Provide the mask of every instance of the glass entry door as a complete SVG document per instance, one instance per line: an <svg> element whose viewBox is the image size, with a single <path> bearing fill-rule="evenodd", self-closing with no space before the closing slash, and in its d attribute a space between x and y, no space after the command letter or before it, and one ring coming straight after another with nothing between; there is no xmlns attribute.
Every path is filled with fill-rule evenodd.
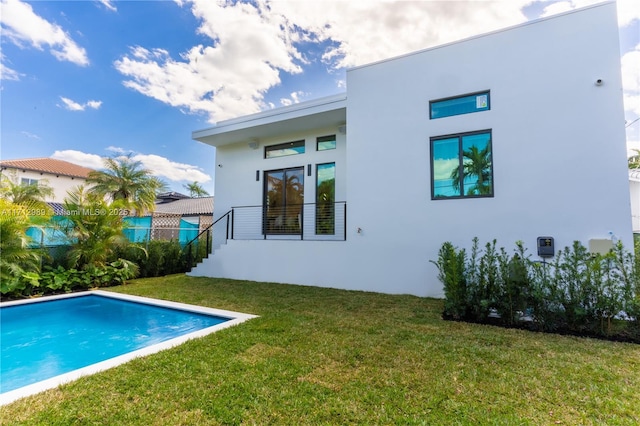
<svg viewBox="0 0 640 426"><path fill-rule="evenodd" d="M265 182L263 210L263 226L265 234L301 234L302 230L302 220L304 197L304 167L283 169L264 172Z"/></svg>

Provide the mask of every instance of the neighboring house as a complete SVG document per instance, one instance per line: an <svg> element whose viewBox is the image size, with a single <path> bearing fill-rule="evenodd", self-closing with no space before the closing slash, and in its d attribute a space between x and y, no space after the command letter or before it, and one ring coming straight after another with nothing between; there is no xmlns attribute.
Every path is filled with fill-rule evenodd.
<svg viewBox="0 0 640 426"><path fill-rule="evenodd" d="M195 238L213 222L213 215L214 201L213 197L192 198L176 192L169 192L157 195L155 211L141 217L127 217L129 228L126 232L129 239L133 241L160 240L170 240L175 239L185 244Z"/></svg>
<svg viewBox="0 0 640 426"><path fill-rule="evenodd" d="M628 171L629 175L629 179L630 197L631 205L632 227L634 233L640 233L640 169L632 169Z"/></svg>
<svg viewBox="0 0 640 426"><path fill-rule="evenodd" d="M44 181L54 190L54 196L46 199L47 202L56 203L62 203L68 192L77 186L84 184L88 175L93 169L74 164L69 162L50 158L30 158L26 159L6 160L0 161L0 169L2 174L23 184L33 184Z"/></svg>
<svg viewBox="0 0 640 426"><path fill-rule="evenodd" d="M554 237L556 251L578 240L588 247L591 242L615 237L631 249L632 243L618 32L615 3L608 2L346 71L348 93L220 122L215 127L193 132L194 139L216 147L216 158L214 254L194 269L190 275L254 280L439 297L443 295L434 261L443 242L469 248L475 236L483 244L494 239L512 255L517 240L523 241L533 259L537 259L538 237Z"/></svg>

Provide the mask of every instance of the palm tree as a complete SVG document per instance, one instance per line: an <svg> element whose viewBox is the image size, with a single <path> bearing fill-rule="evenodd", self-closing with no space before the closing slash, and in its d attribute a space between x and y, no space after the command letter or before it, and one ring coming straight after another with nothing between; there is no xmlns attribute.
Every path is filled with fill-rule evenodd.
<svg viewBox="0 0 640 426"><path fill-rule="evenodd" d="M40 256L36 251L29 249L28 245L30 238L26 235L26 231L29 226L30 222L27 209L23 206L15 204L0 198L0 210L3 212L0 215L0 286L3 294L9 291L9 285L21 276L24 272L33 271L38 271L40 264Z"/></svg>
<svg viewBox="0 0 640 426"><path fill-rule="evenodd" d="M491 175L492 166L490 145L488 143L481 151L475 144L468 149L463 151L463 160L462 171L464 180L470 179L474 177L477 179L474 185L467 190L466 195L486 195L491 194L492 190ZM451 172L450 179L452 179L452 185L455 190L459 190L461 184L460 167L456 167Z"/></svg>
<svg viewBox="0 0 640 426"><path fill-rule="evenodd" d="M123 232L124 225L121 215L112 212L117 209L111 208L98 193L85 191L83 185L69 192L64 201L64 208L68 213L59 225L69 240L71 247L67 255L70 261L70 267L103 266L113 254L116 247L128 245L128 241Z"/></svg>
<svg viewBox="0 0 640 426"><path fill-rule="evenodd" d="M202 197L209 196L209 194L196 180L192 183L183 185L183 187L189 191L189 193L190 197L194 198L194 197L198 198Z"/></svg>
<svg viewBox="0 0 640 426"><path fill-rule="evenodd" d="M166 190L166 184L152 174L150 170L143 168L141 162L133 160L130 155L114 158L104 158L105 170L90 172L87 181L92 187L89 191L103 197L108 197L122 207L135 209L137 214L141 215L146 211L153 211L155 207L155 201L157 193Z"/></svg>
<svg viewBox="0 0 640 426"><path fill-rule="evenodd" d="M26 185L20 183L16 183L17 179L2 175L2 179L0 185L0 198L8 201L14 204L26 207L30 210L49 210L47 205L45 199L54 195L53 189L47 184L46 180L42 180L35 184Z"/></svg>

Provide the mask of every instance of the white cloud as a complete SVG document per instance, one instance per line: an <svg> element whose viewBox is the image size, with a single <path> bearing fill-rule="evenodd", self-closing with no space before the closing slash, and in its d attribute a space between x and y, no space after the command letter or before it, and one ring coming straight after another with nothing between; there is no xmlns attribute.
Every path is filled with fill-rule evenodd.
<svg viewBox="0 0 640 426"><path fill-rule="evenodd" d="M67 161L76 164L95 169L99 169L104 168L103 157L95 154L90 154L79 151L73 150L63 150L61 151L55 151L51 158Z"/></svg>
<svg viewBox="0 0 640 426"><path fill-rule="evenodd" d="M151 171L153 175L171 181L190 182L197 181L201 183L205 183L212 180L211 176L205 173L199 168L195 166L187 164L174 162L164 157L152 154L138 154L131 156L132 160L140 162L143 167ZM51 158L63 160L95 169L104 169L103 157L99 155L86 153L81 151L73 150L65 150L61 151L55 151ZM108 150L120 153L131 152L131 151L116 147L109 147Z"/></svg>
<svg viewBox="0 0 640 426"><path fill-rule="evenodd" d="M117 9L116 7L111 0L99 0L99 4L100 3L107 9L116 13Z"/></svg>
<svg viewBox="0 0 640 426"><path fill-rule="evenodd" d="M110 146L106 147L108 148L104 148L108 151L115 152L115 153L124 154L132 151L128 151L120 147Z"/></svg>
<svg viewBox="0 0 640 426"><path fill-rule="evenodd" d="M64 104L63 107L71 111L83 111L87 108L95 109L99 109L102 104L102 101L89 100L83 104L78 103L68 98L60 96L60 98Z"/></svg>
<svg viewBox="0 0 640 426"><path fill-rule="evenodd" d="M285 16L291 32L304 39L331 42L321 58L332 67L338 68L355 66L422 49L523 22L526 18L520 9L531 0L515 0L495 2L473 1L461 1L417 2L408 1L394 2L377 0L365 2L320 1L312 2L269 2L272 12Z"/></svg>
<svg viewBox="0 0 640 426"><path fill-rule="evenodd" d="M640 19L640 7L638 7L637 0L617 0L618 23L621 27L625 27L635 20ZM565 1L554 2L545 7L542 16L548 16L591 5L593 4L602 3L602 0L569 0Z"/></svg>
<svg viewBox="0 0 640 426"><path fill-rule="evenodd" d="M115 61L115 68L130 79L124 82L125 86L170 105L182 108L192 113L207 113L211 122L258 111L265 107L264 94L271 88L281 83L280 72L297 73L301 71L302 58L283 29L283 17L271 13L263 2L252 4L204 0L178 2L191 7L192 13L201 21L197 32L209 38L210 42L206 45L198 45L181 54L180 59L173 58L163 49L149 49L138 46L132 48L130 53Z"/></svg>
<svg viewBox="0 0 640 426"><path fill-rule="evenodd" d="M281 105L286 106L299 103L301 101L299 97L307 95L305 93L301 91L296 91L298 92L293 92L290 94L290 98L281 98L280 101Z"/></svg>
<svg viewBox="0 0 640 426"><path fill-rule="evenodd" d="M59 25L50 22L37 15L29 4L16 0L2 0L0 4L2 19L2 25L3 37L11 41L16 45L22 48L25 44L40 50L47 46L51 54L61 61L68 61L85 67L89 62L85 49L79 46Z"/></svg>
<svg viewBox="0 0 640 426"><path fill-rule="evenodd" d="M187 164L174 162L164 157L152 154L138 154L131 157L134 161L139 161L147 169L151 170L154 175L163 178L173 181L185 181L190 182L197 181L201 183L205 183L213 180L209 175L201 171L198 167Z"/></svg>
<svg viewBox="0 0 640 426"><path fill-rule="evenodd" d="M31 139L33 139L40 140L41 138L37 135L27 131L21 131L21 135L22 134L27 137Z"/></svg>
<svg viewBox="0 0 640 426"><path fill-rule="evenodd" d="M626 132L627 145L628 149L636 149L640 148L640 122L635 120L640 117L640 43L633 50L624 54L621 60L622 81L625 91L623 95L625 111L625 116L627 121Z"/></svg>
<svg viewBox="0 0 640 426"><path fill-rule="evenodd" d="M622 79L623 87L628 91L640 92L640 43L631 51L625 53L621 59Z"/></svg>
<svg viewBox="0 0 640 426"><path fill-rule="evenodd" d="M4 55L0 52L0 80L19 81L21 77L25 75L22 74L13 69L8 67L5 63L6 59Z"/></svg>

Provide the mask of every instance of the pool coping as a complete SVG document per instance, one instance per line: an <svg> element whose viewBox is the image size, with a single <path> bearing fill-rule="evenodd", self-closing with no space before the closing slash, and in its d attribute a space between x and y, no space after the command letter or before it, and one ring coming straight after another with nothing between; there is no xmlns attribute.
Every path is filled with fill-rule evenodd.
<svg viewBox="0 0 640 426"><path fill-rule="evenodd" d="M209 315L213 315L230 319L225 322L174 338L84 367L4 393L0 394L0 406L8 404L21 398L39 393L73 381L85 376L94 374L128 362L134 359L172 348L190 340L202 337L220 330L234 326L256 317L255 315L170 301L99 290L91 290L74 293L49 296L5 302L0 302L0 307L4 307L43 302L53 300L94 295L127 301Z"/></svg>

